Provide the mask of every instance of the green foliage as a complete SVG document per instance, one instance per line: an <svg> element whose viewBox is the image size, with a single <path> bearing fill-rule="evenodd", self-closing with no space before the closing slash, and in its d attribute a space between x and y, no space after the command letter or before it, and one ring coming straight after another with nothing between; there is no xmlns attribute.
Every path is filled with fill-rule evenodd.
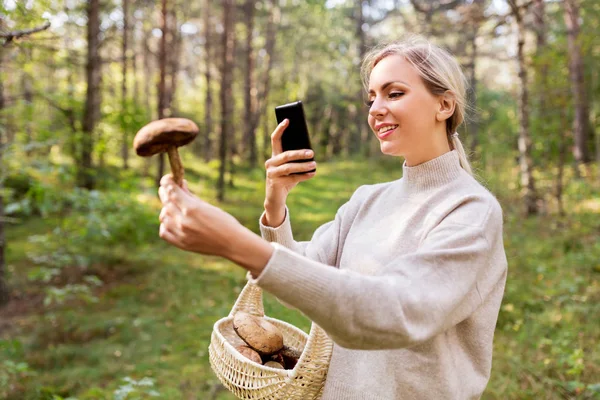
<svg viewBox="0 0 600 400"><path fill-rule="evenodd" d="M62 305L67 301L76 300L81 300L88 303L93 303L98 302L98 298L92 293L92 289L87 284L68 284L61 288L51 287L46 288L46 296L44 300L44 305L49 306L53 304ZM97 277L86 277L85 282L94 286L101 286L102 284Z"/></svg>
<svg viewBox="0 0 600 400"><path fill-rule="evenodd" d="M0 397L5 398L12 392L14 387L17 383L22 382L35 375L26 362L18 361L23 359L24 352L22 343L17 340L0 340Z"/></svg>
<svg viewBox="0 0 600 400"><path fill-rule="evenodd" d="M114 400L138 400L151 398L160 396L159 392L153 389L154 384L154 380L147 377L137 381L129 377L123 378L126 383L122 385L116 390L114 392Z"/></svg>

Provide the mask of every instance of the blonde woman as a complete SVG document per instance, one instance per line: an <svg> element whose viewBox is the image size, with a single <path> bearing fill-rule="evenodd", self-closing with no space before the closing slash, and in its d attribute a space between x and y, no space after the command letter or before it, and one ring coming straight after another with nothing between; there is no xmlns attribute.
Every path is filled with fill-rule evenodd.
<svg viewBox="0 0 600 400"><path fill-rule="evenodd" d="M503 245L502 211L497 199L472 177L470 166L456 131L465 116L465 79L456 60L444 50L418 37L372 50L364 61L363 70L368 96L368 122L383 154L404 158L398 169L390 171L390 182L361 186L337 212L334 220L318 228L309 242L296 242L293 237L285 198L297 183L315 176L290 174L315 169L313 163L288 163L308 156L302 151L281 152L280 137L286 126L285 120L272 134L273 156L266 162L267 176L265 210L260 219L262 239L241 225L232 216L177 187L170 176L163 178L159 192L164 205L160 216L160 237L184 250L225 257L249 271L257 284L320 325L335 342L322 400L476 399L481 397L490 377L493 335L506 281L507 262Z"/></svg>

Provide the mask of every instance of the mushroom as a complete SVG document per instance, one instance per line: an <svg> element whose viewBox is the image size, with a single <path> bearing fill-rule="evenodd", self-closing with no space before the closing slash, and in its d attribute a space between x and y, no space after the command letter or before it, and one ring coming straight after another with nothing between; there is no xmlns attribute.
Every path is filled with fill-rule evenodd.
<svg viewBox="0 0 600 400"><path fill-rule="evenodd" d="M283 336L278 328L263 318L244 312L238 312L234 315L233 322L233 328L240 338L250 347L262 355L269 355L275 353L283 348Z"/></svg>
<svg viewBox="0 0 600 400"><path fill-rule="evenodd" d="M198 127L193 121L183 118L166 118L151 122L140 129L135 136L133 144L135 150L138 156L147 157L151 156L155 154L167 152L169 157L169 161L175 182L180 186L182 185L184 172L178 152L177 147L183 146L194 140L199 131Z"/></svg>
<svg viewBox="0 0 600 400"><path fill-rule="evenodd" d="M274 361L269 361L264 364L264 365L268 367L279 369L285 369L283 365L281 363Z"/></svg>
<svg viewBox="0 0 600 400"><path fill-rule="evenodd" d="M259 364L262 364L262 360L259 354L254 350L248 346L244 345L236 346L236 350L244 356L249 359Z"/></svg>
<svg viewBox="0 0 600 400"><path fill-rule="evenodd" d="M286 345L281 350L279 353L284 361L284 366L285 364L286 369L293 369L299 360L301 356L302 352Z"/></svg>
<svg viewBox="0 0 600 400"><path fill-rule="evenodd" d="M271 355L263 356L262 358L264 363L271 361L274 361L280 364L285 366L285 362L283 357L281 354L281 350Z"/></svg>

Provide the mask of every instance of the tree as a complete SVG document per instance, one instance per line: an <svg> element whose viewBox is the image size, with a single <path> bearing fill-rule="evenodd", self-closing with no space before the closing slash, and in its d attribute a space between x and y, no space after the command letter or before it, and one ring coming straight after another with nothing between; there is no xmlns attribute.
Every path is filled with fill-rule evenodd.
<svg viewBox="0 0 600 400"><path fill-rule="evenodd" d="M3 157L5 149L7 145L5 141L5 128L2 123L0 126L0 306L6 305L10 298L9 289L6 281L5 264L5 239L4 224L5 220L4 205L4 166ZM7 47L17 40L45 30L50 27L50 23L47 22L40 26L35 28L5 32L3 20L0 18L0 37L6 39L1 47ZM5 108L5 101L3 75L0 73L0 117ZM2 48L0 51L0 72L4 66L4 53Z"/></svg>
<svg viewBox="0 0 600 400"><path fill-rule="evenodd" d="M9 301L9 290L6 282L4 252L5 254L4 215L4 172L3 155L5 147L4 138L4 126L0 126L0 307ZM0 74L0 114L4 109L4 99L3 78ZM3 65L3 53L0 51L0 71Z"/></svg>
<svg viewBox="0 0 600 400"><path fill-rule="evenodd" d="M218 191L218 200L223 202L225 194L225 171L227 163L228 141L228 137L232 124L231 117L233 112L232 91L232 85L234 46L235 35L234 28L234 20L235 4L234 0L223 0L224 11L223 24L224 28L222 37L221 94L221 125L219 154L220 162L219 175L217 187Z"/></svg>
<svg viewBox="0 0 600 400"><path fill-rule="evenodd" d="M244 135L244 143L248 160L251 165L255 165L257 160L256 137L256 125L257 121L256 114L256 100L257 90L255 84L254 75L255 59L253 47L253 32L254 28L255 0L246 0L245 7L245 12L246 40L245 55L246 61L245 78L244 82L245 86L244 90L245 94L244 108L245 112L244 124L245 128Z"/></svg>
<svg viewBox="0 0 600 400"><path fill-rule="evenodd" d="M531 139L529 129L529 98L527 72L527 67L525 63L524 47L525 43L525 26L523 18L523 7L516 4L516 0L509 0L511 12L516 22L517 36L517 50L518 76L520 81L519 90L519 103L518 107L519 123L519 134L518 147L520 155L520 161L521 183L525 205L525 213L527 216L539 213L537 202L537 197L533 173L533 161L531 155Z"/></svg>
<svg viewBox="0 0 600 400"><path fill-rule="evenodd" d="M83 123L83 133L81 141L81 155L77 173L78 186L92 190L95 184L95 180L92 168L92 154L94 141L93 136L96 125L100 117L100 110L101 94L100 90L101 76L100 39L100 7L99 0L89 0L87 8L88 25L87 26L87 51L86 74L87 85L86 94L86 99Z"/></svg>
<svg viewBox="0 0 600 400"><path fill-rule="evenodd" d="M356 70L360 71L360 65L366 53L366 35L363 27L365 23L363 4L363 0L356 0L355 9L355 22L356 42L358 58L357 61ZM354 115L355 125L355 129L352 130L353 134L349 144L349 152L352 154L358 154L361 150L363 138L366 138L366 125L364 116L360 111L362 109L354 104L350 104L353 106L352 112ZM356 97L356 102L359 106L364 103L364 89L359 85Z"/></svg>
<svg viewBox="0 0 600 400"><path fill-rule="evenodd" d="M590 153L588 150L588 140L590 128L589 119L589 107L584 79L584 68L580 45L578 41L580 32L579 19L579 9L576 0L564 0L564 17L567 29L568 48L569 60L569 70L571 82L571 89L574 102L575 114L573 122L573 131L575 142L574 151L574 155L577 167L590 161ZM578 173L578 167L575 172Z"/></svg>
<svg viewBox="0 0 600 400"><path fill-rule="evenodd" d="M256 128L260 122L260 117L264 115L266 111L267 103L270 91L271 78L275 56L274 52L276 43L277 29L281 19L281 13L276 0L270 0L267 2L269 9L269 14L266 29L266 40L263 59L265 64L264 69L260 75L264 78L261 87L258 93L257 106L257 111L255 115L256 120L253 122ZM263 154L267 153L266 149L268 148L270 141L270 132L267 123L267 118L265 118L265 125L263 141Z"/></svg>
<svg viewBox="0 0 600 400"><path fill-rule="evenodd" d="M212 110L213 106L211 65L212 55L212 42L210 38L211 26L211 13L211 0L206 0L204 10L204 26L205 48L205 77L206 85L205 108L205 128L204 147L203 152L205 161L209 162L212 157L212 145L213 127Z"/></svg>
<svg viewBox="0 0 600 400"><path fill-rule="evenodd" d="M485 0L475 0L470 4L463 7L463 11L465 20L467 27L467 42L471 48L466 66L466 73L468 81L468 103L473 110L477 110L477 85L478 83L476 73L479 49L478 48L477 41L480 31L481 26L485 21L484 13L486 4ZM473 118L466 121L467 127L467 133L470 140L470 150L474 154L479 142L479 125L477 119Z"/></svg>
<svg viewBox="0 0 600 400"><path fill-rule="evenodd" d="M129 18L128 14L129 8L129 0L122 0L123 23L122 44L122 85L121 89L122 105L121 109L123 114L127 115L127 89L128 53L128 42L129 28L128 30ZM123 169L128 169L129 141L129 137L127 129L123 129L122 148Z"/></svg>
<svg viewBox="0 0 600 400"><path fill-rule="evenodd" d="M170 35L168 59L168 64L167 64L170 81L169 87L167 91L167 107L169 111L169 115L177 115L175 100L175 95L177 87L177 81L179 69L180 55L182 44L182 39L178 24L176 3L174 3L171 12L171 28L169 31Z"/></svg>

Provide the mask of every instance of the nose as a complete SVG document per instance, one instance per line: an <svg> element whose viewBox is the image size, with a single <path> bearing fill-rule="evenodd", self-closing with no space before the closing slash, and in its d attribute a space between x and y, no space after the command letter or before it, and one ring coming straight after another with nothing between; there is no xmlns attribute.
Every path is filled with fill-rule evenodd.
<svg viewBox="0 0 600 400"><path fill-rule="evenodd" d="M375 98L369 110L369 114L374 118L378 118L383 117L387 113L387 109L385 106L384 102L382 100Z"/></svg>

